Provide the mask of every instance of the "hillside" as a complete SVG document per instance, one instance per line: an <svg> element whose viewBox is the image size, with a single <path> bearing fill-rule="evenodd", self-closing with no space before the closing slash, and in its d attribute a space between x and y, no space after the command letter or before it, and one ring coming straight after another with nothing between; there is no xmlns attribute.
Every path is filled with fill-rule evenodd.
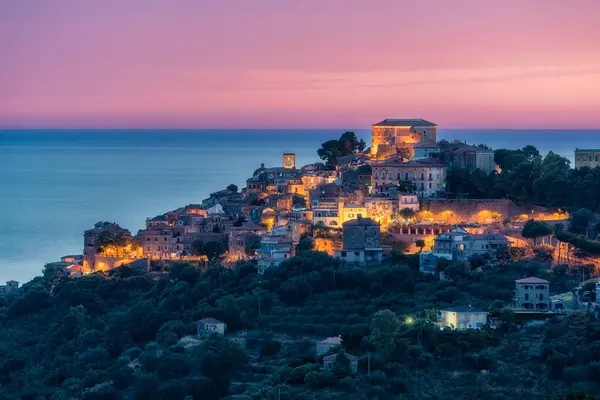
<svg viewBox="0 0 600 400"><path fill-rule="evenodd" d="M521 261L506 267L487 266L478 272L451 266L445 271L453 280L442 282L414 271L413 259L369 269L346 266L322 253L305 252L258 276L252 264L239 264L234 271L216 266L203 271L189 264L176 264L166 271L138 274L126 267L81 278L60 280L51 292L47 289L56 278L48 273L0 301L0 399L185 399L210 399L323 399L551 399L572 389L597 392L600 375L600 323L580 313L555 318L544 324L523 329L516 325L512 313L501 308L510 302L515 279L533 275L550 280L555 293L569 290L577 279L561 268L546 272L546 266L532 261ZM441 331L434 323L438 307L467 304L490 310L501 323L497 329L457 332ZM316 341L341 334L344 348L330 373L323 372L315 351ZM212 317L225 321L229 328L226 337L212 336L203 342L194 337L197 319ZM360 357L357 375L351 375L344 353ZM366 376L370 359L371 376Z"/></svg>

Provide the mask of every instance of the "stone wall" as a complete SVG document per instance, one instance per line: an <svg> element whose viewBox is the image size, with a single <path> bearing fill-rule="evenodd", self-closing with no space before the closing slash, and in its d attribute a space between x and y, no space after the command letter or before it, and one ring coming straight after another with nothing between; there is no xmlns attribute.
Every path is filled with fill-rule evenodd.
<svg viewBox="0 0 600 400"><path fill-rule="evenodd" d="M500 222L505 219L511 219L520 215L521 211L511 200L503 199L435 199L433 200L423 200L421 203L421 210L430 212L435 215L440 215L444 214L456 222L477 222L481 223L490 222L484 220L496 219Z"/></svg>

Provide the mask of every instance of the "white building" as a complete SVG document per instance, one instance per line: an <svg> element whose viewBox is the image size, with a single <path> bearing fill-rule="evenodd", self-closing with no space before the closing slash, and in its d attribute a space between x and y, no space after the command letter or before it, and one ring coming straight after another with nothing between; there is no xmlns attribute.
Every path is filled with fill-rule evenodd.
<svg viewBox="0 0 600 400"><path fill-rule="evenodd" d="M205 318L197 321L197 336L204 338L209 336L214 333L224 335L226 331L226 324L223 322L213 318Z"/></svg>
<svg viewBox="0 0 600 400"><path fill-rule="evenodd" d="M440 147L437 143L433 142L421 142L413 145L414 155L411 159L416 160L426 159L440 154Z"/></svg>
<svg viewBox="0 0 600 400"><path fill-rule="evenodd" d="M440 309L439 314L439 323L442 329L447 327L454 330L473 329L480 329L488 323L488 312L468 306L460 306L458 307L453 307Z"/></svg>

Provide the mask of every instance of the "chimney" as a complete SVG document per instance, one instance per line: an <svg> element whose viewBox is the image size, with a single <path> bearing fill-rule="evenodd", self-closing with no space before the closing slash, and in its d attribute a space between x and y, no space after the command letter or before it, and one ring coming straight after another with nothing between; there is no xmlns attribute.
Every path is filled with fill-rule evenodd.
<svg viewBox="0 0 600 400"><path fill-rule="evenodd" d="M261 168L264 168L265 166L265 164L263 163L261 163Z"/></svg>

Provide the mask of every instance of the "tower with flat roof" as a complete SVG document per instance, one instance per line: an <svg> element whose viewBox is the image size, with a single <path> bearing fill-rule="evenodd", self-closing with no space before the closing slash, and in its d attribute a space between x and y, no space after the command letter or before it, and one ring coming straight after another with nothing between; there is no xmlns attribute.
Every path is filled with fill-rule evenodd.
<svg viewBox="0 0 600 400"><path fill-rule="evenodd" d="M295 167L295 154L293 153L284 153L283 156L283 167L289 169L294 169Z"/></svg>

